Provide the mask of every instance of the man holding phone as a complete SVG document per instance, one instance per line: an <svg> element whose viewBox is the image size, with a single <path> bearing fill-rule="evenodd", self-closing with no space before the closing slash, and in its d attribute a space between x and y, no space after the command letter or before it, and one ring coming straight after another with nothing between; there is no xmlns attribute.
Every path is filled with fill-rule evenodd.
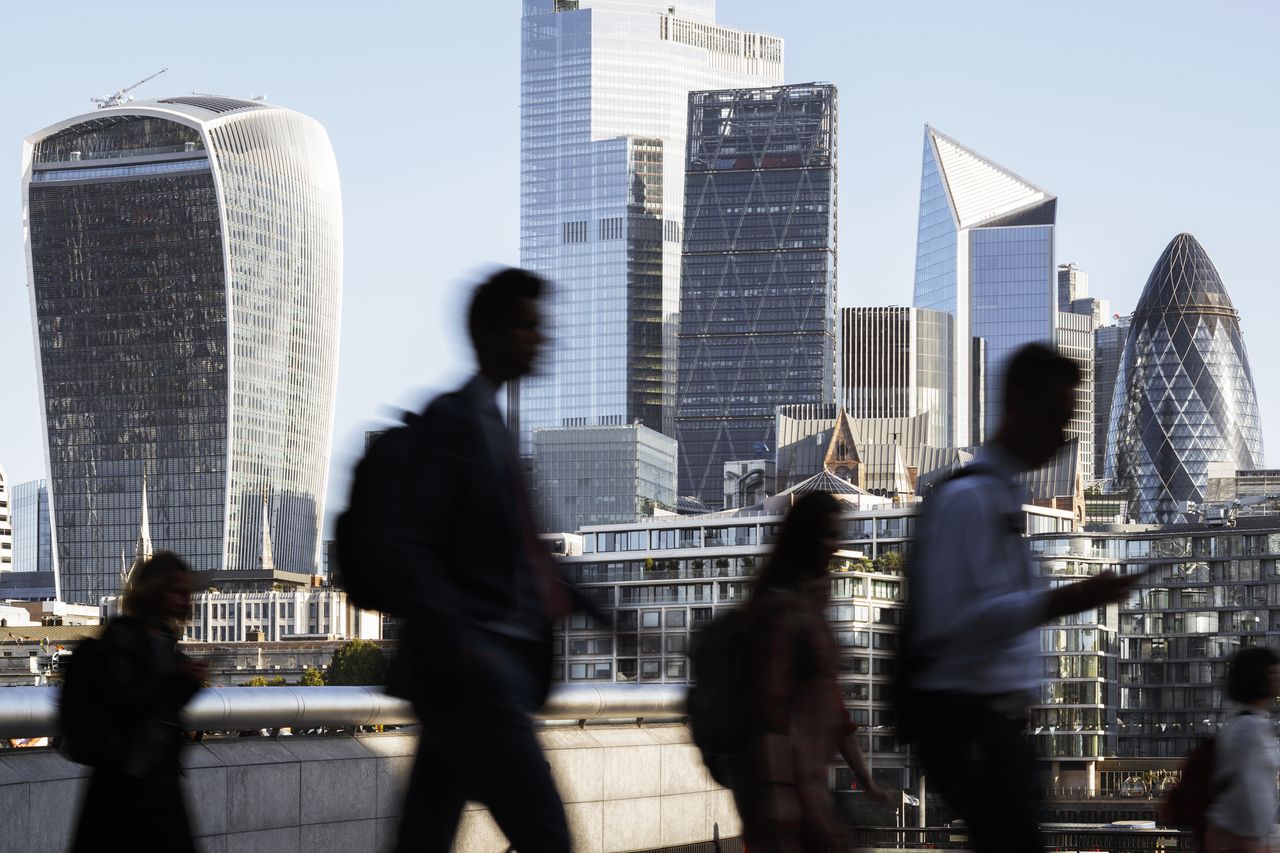
<svg viewBox="0 0 1280 853"><path fill-rule="evenodd" d="M903 664L905 729L915 734L927 778L962 816L977 853L1044 851L1038 820L1042 796L1035 751L1025 733L1026 712L1041 681L1039 627L1059 617L1091 609L1125 598L1139 576L1104 572L1086 580L1051 589L1039 585L1023 535L1025 494L1016 477L1049 461L1064 443L1080 373L1074 362L1038 343L1018 349L1006 367L1002 416L996 436L980 449L971 465L936 488L923 512L909 572L908 624Z"/></svg>

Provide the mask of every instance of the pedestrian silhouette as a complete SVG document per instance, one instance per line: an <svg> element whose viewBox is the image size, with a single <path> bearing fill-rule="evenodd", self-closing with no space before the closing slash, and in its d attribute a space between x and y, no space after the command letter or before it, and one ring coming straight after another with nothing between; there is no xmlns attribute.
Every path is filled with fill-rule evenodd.
<svg viewBox="0 0 1280 853"><path fill-rule="evenodd" d="M824 613L830 597L829 563L841 536L841 502L827 493L812 493L799 498L785 517L776 547L755 582L743 625L747 734L730 772L731 786L742 822L745 843L753 852L822 851L850 846L827 781L829 757L839 751L871 795L886 803L889 796L871 778L837 682L837 649Z"/></svg>
<svg viewBox="0 0 1280 853"><path fill-rule="evenodd" d="M1251 647L1239 651L1231 660L1228 671L1227 692L1235 707L1232 715L1215 739L1213 767L1209 787L1211 801L1206 808L1205 853L1264 853L1268 852L1277 806L1277 774L1280 770L1280 748L1277 744L1270 712L1280 691L1280 658L1270 648Z"/></svg>
<svg viewBox="0 0 1280 853"><path fill-rule="evenodd" d="M547 285L538 277L520 269L504 269L491 276L474 290L467 325L480 367L463 388L432 400L413 428L415 449L403 475L405 501L394 534L408 586L403 592L404 634L389 676L389 692L412 701L424 728L403 809L397 851L448 853L465 800L483 802L514 848L524 853L569 853L570 839L562 804L529 717L545 700L550 684L552 623L581 603L538 538L520 470L516 440L504 424L495 398L505 384L530 373L543 342L538 301Z"/></svg>
<svg viewBox="0 0 1280 853"><path fill-rule="evenodd" d="M1058 617L1098 607L1126 596L1139 576L1104 572L1085 581L1046 590L1035 575L1023 534L1027 497L1015 478L1049 461L1065 441L1080 373L1073 362L1041 344L1028 344L1017 351L1006 366L1002 417L996 436L979 450L971 464L935 488L925 501L907 574L909 585L898 711L900 738L918 742L918 754L928 780L963 818L976 853L1039 853L1045 849L1038 822L1043 793L1035 751L1025 733L1027 710L1040 683L1039 626Z"/></svg>
<svg viewBox="0 0 1280 853"><path fill-rule="evenodd" d="M71 657L85 656L68 671L61 710L65 734L76 744L68 753L94 766L81 807L71 851L79 853L116 845L134 851L194 851L191 829L180 783L181 710L202 685L206 669L177 650L179 626L189 617L192 574L187 564L173 552L161 551L133 568L123 600L123 615L111 620L98 640L85 641Z"/></svg>

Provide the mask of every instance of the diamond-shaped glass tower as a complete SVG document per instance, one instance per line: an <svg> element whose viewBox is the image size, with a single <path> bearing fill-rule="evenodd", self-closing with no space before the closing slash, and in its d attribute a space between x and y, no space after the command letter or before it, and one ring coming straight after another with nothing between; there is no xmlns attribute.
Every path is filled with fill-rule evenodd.
<svg viewBox="0 0 1280 853"><path fill-rule="evenodd" d="M682 273L676 432L679 445L679 493L717 506L722 502L725 462L772 457L776 406L790 403L824 403L834 401L835 377L837 92L830 83L696 92L690 94L684 249Z"/></svg>
<svg viewBox="0 0 1280 853"><path fill-rule="evenodd" d="M1151 273L1132 319L1116 379L1105 472L1116 488L1130 492L1134 520L1145 523L1181 522L1188 501L1202 501L1210 462L1226 462L1241 470L1263 466L1263 441L1254 385L1236 311L1210 258L1194 236L1179 233L1166 248Z"/></svg>

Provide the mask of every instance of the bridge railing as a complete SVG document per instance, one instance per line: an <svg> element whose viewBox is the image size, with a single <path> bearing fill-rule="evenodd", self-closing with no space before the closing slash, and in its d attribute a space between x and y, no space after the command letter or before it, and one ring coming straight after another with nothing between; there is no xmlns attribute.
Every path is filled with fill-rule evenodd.
<svg viewBox="0 0 1280 853"><path fill-rule="evenodd" d="M184 711L186 727L194 731L227 731L289 727L300 729L345 726L410 725L418 722L409 703L374 687L310 687L276 686L205 688L198 693ZM566 685L556 688L537 716L544 721L669 720L684 716L685 689L682 685ZM25 738L58 735L58 687L9 687L0 689L0 738Z"/></svg>

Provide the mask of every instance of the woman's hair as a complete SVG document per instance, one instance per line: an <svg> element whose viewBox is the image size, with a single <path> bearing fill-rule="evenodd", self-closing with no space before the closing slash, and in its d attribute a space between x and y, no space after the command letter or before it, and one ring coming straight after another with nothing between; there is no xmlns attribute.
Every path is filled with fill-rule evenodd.
<svg viewBox="0 0 1280 853"><path fill-rule="evenodd" d="M192 571L188 564L172 551L160 551L133 569L130 575L128 587L124 595L123 604L123 613L145 621L163 617L162 599L171 588L175 578L181 576L190 576Z"/></svg>
<svg viewBox="0 0 1280 853"><path fill-rule="evenodd" d="M1280 663L1280 659L1275 652L1268 648L1259 646L1242 649L1230 661L1227 678L1227 692L1229 697L1236 702L1248 704L1272 695L1270 672L1270 668Z"/></svg>
<svg viewBox="0 0 1280 853"><path fill-rule="evenodd" d="M756 581L755 590L774 589L799 590L809 579L825 574L828 568L824 543L832 517L841 514L842 504L828 493L815 492L805 495L796 501L784 519L777 544Z"/></svg>

